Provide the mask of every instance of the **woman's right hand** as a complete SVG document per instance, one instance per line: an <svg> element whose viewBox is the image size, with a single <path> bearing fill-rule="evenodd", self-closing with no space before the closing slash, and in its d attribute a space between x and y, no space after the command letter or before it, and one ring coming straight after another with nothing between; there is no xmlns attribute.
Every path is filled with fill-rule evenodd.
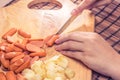
<svg viewBox="0 0 120 80"><path fill-rule="evenodd" d="M80 13L85 9L89 9L100 6L108 4L112 2L114 0L83 0L77 8L76 8L72 11L72 15L76 15Z"/></svg>

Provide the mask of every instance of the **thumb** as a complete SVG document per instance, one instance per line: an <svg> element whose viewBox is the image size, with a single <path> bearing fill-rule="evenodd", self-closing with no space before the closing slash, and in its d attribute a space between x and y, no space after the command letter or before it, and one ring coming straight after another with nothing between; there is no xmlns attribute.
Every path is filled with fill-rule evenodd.
<svg viewBox="0 0 120 80"><path fill-rule="evenodd" d="M83 54L84 56L83 52L71 51L60 51L63 55L73 58L77 60L82 61L84 60L84 57Z"/></svg>
<svg viewBox="0 0 120 80"><path fill-rule="evenodd" d="M78 6L77 8L73 9L71 13L72 15L76 15L80 13L85 9L90 9L92 4L93 4L97 1L95 0L83 0Z"/></svg>

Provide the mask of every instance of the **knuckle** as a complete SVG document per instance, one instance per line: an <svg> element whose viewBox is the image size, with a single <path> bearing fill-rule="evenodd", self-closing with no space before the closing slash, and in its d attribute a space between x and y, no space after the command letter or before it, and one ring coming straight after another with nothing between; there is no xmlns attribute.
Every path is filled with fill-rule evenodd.
<svg viewBox="0 0 120 80"><path fill-rule="evenodd" d="M96 33L92 33L90 37L89 38L89 42L92 42L93 43L97 41L100 36Z"/></svg>
<svg viewBox="0 0 120 80"><path fill-rule="evenodd" d="M75 38L77 35L77 33L75 32L71 32L73 33L69 33L67 37L71 40Z"/></svg>
<svg viewBox="0 0 120 80"><path fill-rule="evenodd" d="M70 50L73 46L72 42L73 43L72 41L68 41L66 44L69 48Z"/></svg>
<svg viewBox="0 0 120 80"><path fill-rule="evenodd" d="M72 39L74 35L73 34L69 34L68 37L70 39Z"/></svg>
<svg viewBox="0 0 120 80"><path fill-rule="evenodd" d="M75 56L75 53L71 52L71 56Z"/></svg>

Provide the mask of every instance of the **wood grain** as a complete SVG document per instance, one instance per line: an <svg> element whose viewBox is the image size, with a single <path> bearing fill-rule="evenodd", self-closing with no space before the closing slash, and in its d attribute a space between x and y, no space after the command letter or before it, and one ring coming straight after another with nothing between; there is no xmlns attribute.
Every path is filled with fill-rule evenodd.
<svg viewBox="0 0 120 80"><path fill-rule="evenodd" d="M52 0L33 0L40 3L41 1L48 2L52 1L56 2L60 2L62 6L62 8L58 10L41 10L29 9L28 6L32 0L21 0L16 3L12 5L8 6L4 8L0 8L0 36L1 36L7 31L13 27L17 28L18 29L22 29L22 30L27 32L31 34L32 34L32 38L44 38L49 35L54 34L60 29L69 18L71 16L71 12L77 5L72 3L70 0L56 0L58 1ZM82 13L76 18L62 34L63 34L74 31L94 31L94 17L91 12L92 11L86 10ZM69 61L69 67L70 67L74 70L76 74L74 78L71 80L91 80L91 70L89 69L84 65L82 63L67 57L66 57ZM48 48L47 50L48 54L46 58L46 59L51 57L52 56L60 54L53 49L55 48ZM16 38L21 37L17 35L14 37Z"/></svg>

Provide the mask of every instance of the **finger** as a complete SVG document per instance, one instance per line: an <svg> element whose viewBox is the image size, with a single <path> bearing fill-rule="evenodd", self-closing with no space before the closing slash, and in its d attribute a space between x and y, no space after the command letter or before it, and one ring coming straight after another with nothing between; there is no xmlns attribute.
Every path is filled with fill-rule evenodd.
<svg viewBox="0 0 120 80"><path fill-rule="evenodd" d="M92 8L102 6L109 4L114 0L100 0L96 2L95 5L92 6Z"/></svg>
<svg viewBox="0 0 120 80"><path fill-rule="evenodd" d="M60 38L55 41L56 44L59 44L69 40L78 41L80 41L80 39L78 39L80 35L80 33L79 32L73 33L75 32L71 33L60 35Z"/></svg>
<svg viewBox="0 0 120 80"><path fill-rule="evenodd" d="M58 38L55 42L56 44L60 44L64 42L69 40L74 41L83 42L87 39L86 38L92 37L91 36L96 33L91 32L73 32L71 33L60 35L59 40Z"/></svg>
<svg viewBox="0 0 120 80"><path fill-rule="evenodd" d="M84 51L84 46L82 42L71 41L67 41L63 43L55 46L55 49L58 51L68 50L73 51L82 51L80 52Z"/></svg>
<svg viewBox="0 0 120 80"><path fill-rule="evenodd" d="M61 51L62 54L69 57L79 60L83 60L83 54L85 53L81 52L77 52L67 51Z"/></svg>
<svg viewBox="0 0 120 80"><path fill-rule="evenodd" d="M69 34L63 34L59 36L59 37L55 42L56 44L60 44L66 41L71 40L72 40L72 36L75 34L67 33Z"/></svg>
<svg viewBox="0 0 120 80"><path fill-rule="evenodd" d="M91 5L97 1L95 0L84 0L79 4L81 5L77 5L80 7L75 8L72 12L71 14L74 15L76 15L80 13L85 9L91 8L90 7Z"/></svg>

